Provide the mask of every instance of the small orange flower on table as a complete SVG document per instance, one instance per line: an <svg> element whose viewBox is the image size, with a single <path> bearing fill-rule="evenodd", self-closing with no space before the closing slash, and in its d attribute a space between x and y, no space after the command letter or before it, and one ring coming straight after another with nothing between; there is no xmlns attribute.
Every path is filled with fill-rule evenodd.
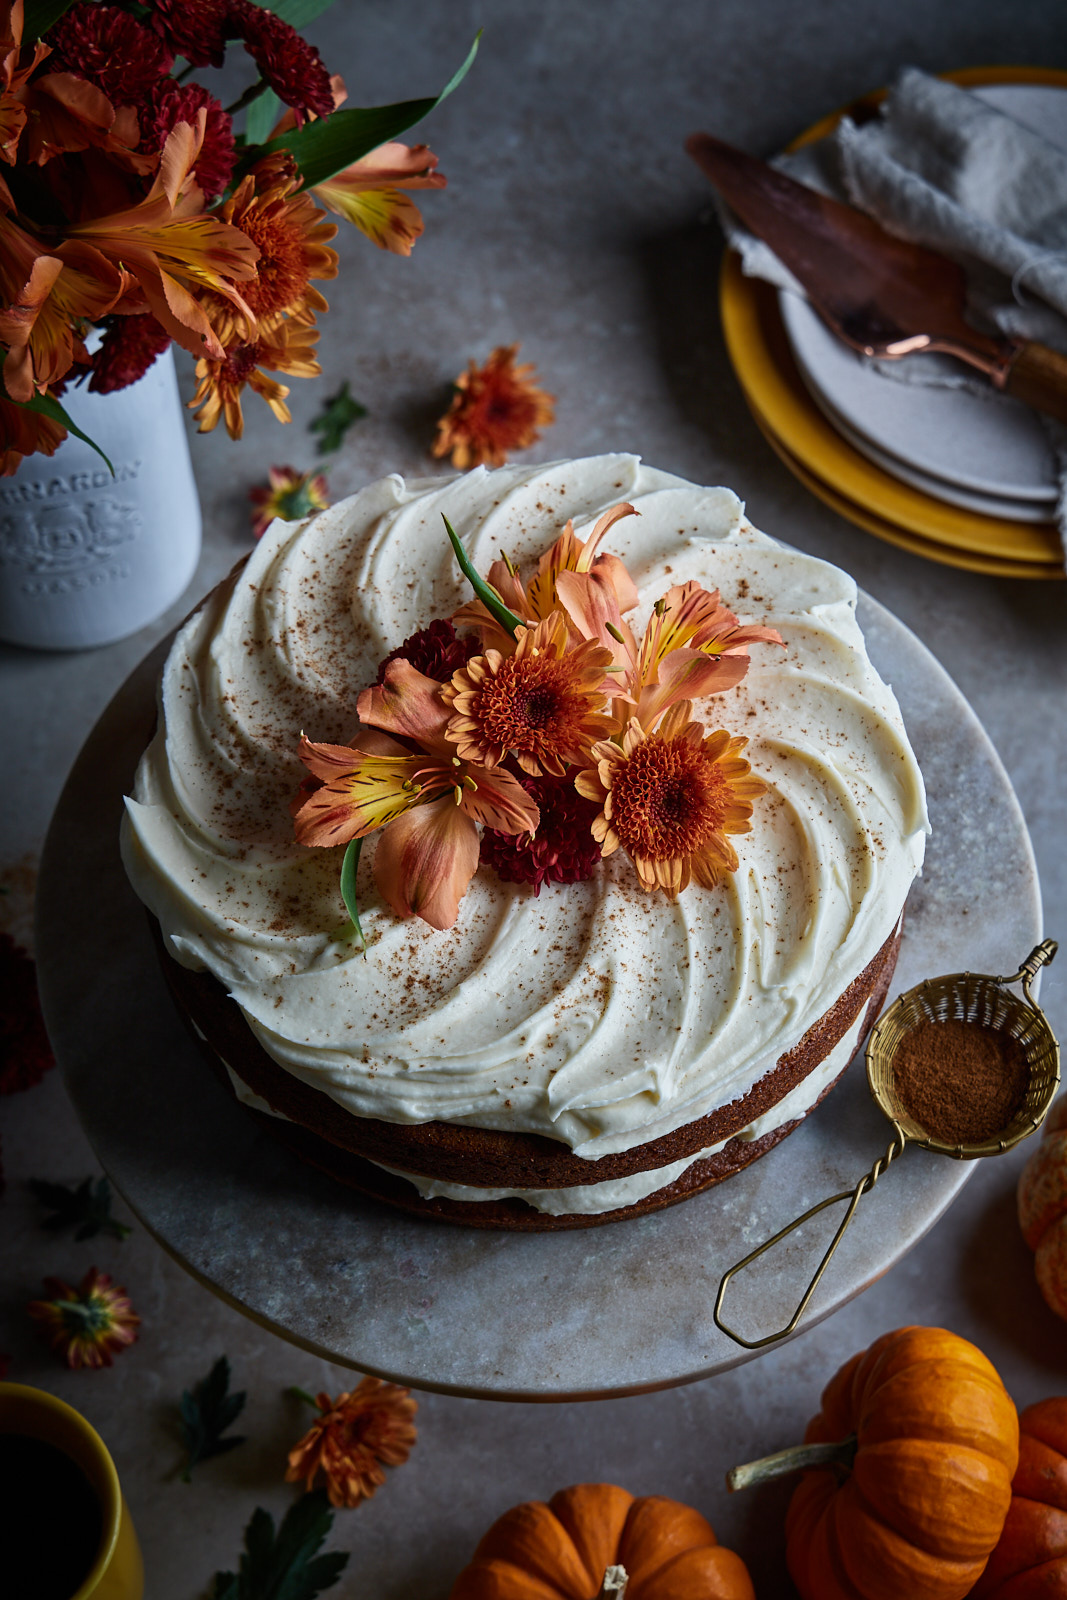
<svg viewBox="0 0 1067 1600"><path fill-rule="evenodd" d="M71 1369L111 1366L113 1353L119 1353L135 1341L141 1319L134 1311L124 1288L111 1286L111 1277L92 1266L76 1288L57 1278L44 1278L44 1288L50 1298L31 1302L27 1308L29 1316L39 1324L42 1335L54 1350L60 1352Z"/></svg>
<svg viewBox="0 0 1067 1600"><path fill-rule="evenodd" d="M334 1401L324 1392L313 1398L297 1388L290 1392L318 1406L319 1415L307 1434L289 1454L286 1482L304 1481L306 1490L311 1492L321 1471L330 1503L337 1508L353 1508L372 1496L385 1481L383 1466L397 1466L406 1461L417 1436L413 1420L417 1405L407 1389L373 1377L365 1377L353 1391L339 1394Z"/></svg>
<svg viewBox="0 0 1067 1600"><path fill-rule="evenodd" d="M527 448L539 438L541 429L555 422L554 397L536 386L531 377L535 370L533 364L514 365L519 344L495 348L483 367L471 361L467 370L456 379L453 399L448 412L439 420L432 452L436 458L451 454L452 465L462 470L479 465L501 466L513 452Z"/></svg>

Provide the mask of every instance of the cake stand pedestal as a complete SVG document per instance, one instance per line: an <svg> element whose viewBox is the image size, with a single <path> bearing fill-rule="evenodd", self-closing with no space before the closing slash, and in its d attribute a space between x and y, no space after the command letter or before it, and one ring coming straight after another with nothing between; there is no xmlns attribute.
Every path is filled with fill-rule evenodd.
<svg viewBox="0 0 1067 1600"><path fill-rule="evenodd" d="M751 1357L716 1329L711 1313L721 1273L819 1198L854 1185L889 1141L889 1126L869 1096L861 1060L856 1062L822 1107L774 1151L724 1184L673 1208L612 1226L530 1235L469 1230L406 1216L355 1195L297 1162L250 1119L209 1072L168 999L141 907L126 882L117 851L121 803L151 732L164 644L132 674L92 731L64 789L49 835L40 877L38 967L48 1027L72 1097L103 1168L146 1227L194 1276L263 1326L329 1360L429 1390L500 1399L561 1400L644 1392L706 1377ZM1032 853L1020 809L996 753L960 692L924 646L886 610L864 597L859 612L872 658L896 692L928 786L933 831L923 877L911 890L894 992L949 970L1012 972L1041 936L1040 901ZM913 1150L867 1196L820 1286L800 1332L863 1290L897 1262L937 1220L970 1175L971 1165ZM733 1325L757 1335L784 1325L840 1215L833 1207L736 1282L728 1311Z"/></svg>

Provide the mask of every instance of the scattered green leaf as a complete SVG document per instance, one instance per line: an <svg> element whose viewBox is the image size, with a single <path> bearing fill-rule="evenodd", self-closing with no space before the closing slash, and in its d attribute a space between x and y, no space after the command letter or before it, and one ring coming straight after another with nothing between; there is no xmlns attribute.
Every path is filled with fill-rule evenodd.
<svg viewBox="0 0 1067 1600"><path fill-rule="evenodd" d="M216 1573L209 1600L310 1600L336 1583L350 1556L346 1551L317 1554L332 1528L334 1518L323 1489L303 1496L287 1511L276 1536L272 1516L258 1506L245 1530L244 1547L238 1573Z"/></svg>
<svg viewBox="0 0 1067 1600"><path fill-rule="evenodd" d="M444 524L460 567L471 584L476 596L493 616L513 637L522 621L504 603L496 591L479 576L446 516L442 513Z"/></svg>
<svg viewBox="0 0 1067 1600"><path fill-rule="evenodd" d="M468 71L476 54L480 37L479 33L462 65L437 96L374 108L345 108L335 111L327 118L316 120L253 149L246 146L234 175L235 183L251 163L266 154L285 149L294 157L306 187L314 187L422 120L456 88Z"/></svg>
<svg viewBox="0 0 1067 1600"><path fill-rule="evenodd" d="M187 1457L182 1476L184 1482L190 1482L193 1467L203 1460L226 1453L244 1442L244 1436L222 1437L243 1409L246 1401L246 1391L229 1394L230 1364L224 1354L216 1362L207 1376L195 1385L192 1391L183 1391L180 1403L181 1434Z"/></svg>
<svg viewBox="0 0 1067 1600"><path fill-rule="evenodd" d="M309 431L320 435L317 445L317 453L323 455L335 452L340 448L347 433L354 423L367 415L367 408L349 394L349 384L346 379L339 390L324 401L319 411L309 424Z"/></svg>
<svg viewBox="0 0 1067 1600"><path fill-rule="evenodd" d="M46 1229L57 1232L74 1227L76 1240L81 1241L102 1233L119 1240L127 1238L132 1230L111 1215L111 1193L107 1177L102 1177L94 1184L91 1176L86 1178L75 1188L41 1179L30 1179L29 1186L36 1198L52 1212L42 1223Z"/></svg>

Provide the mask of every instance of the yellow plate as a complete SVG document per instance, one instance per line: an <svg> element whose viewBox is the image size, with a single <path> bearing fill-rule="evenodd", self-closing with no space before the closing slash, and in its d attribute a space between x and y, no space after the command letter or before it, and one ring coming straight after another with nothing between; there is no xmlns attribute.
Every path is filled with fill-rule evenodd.
<svg viewBox="0 0 1067 1600"><path fill-rule="evenodd" d="M970 570L1007 577L1064 578L1064 560L1058 530L1051 524L1020 523L953 506L898 480L869 461L838 434L812 401L797 370L778 310L777 291L761 280L743 277L736 252L727 251L720 279L720 307L728 353L756 421L785 463L810 490L844 516L879 537L929 559ZM1014 82L1067 88L1067 72L1025 68L970 69L945 75L965 86ZM870 116L885 92L879 91L823 119L795 140L791 149L826 136L844 115Z"/></svg>

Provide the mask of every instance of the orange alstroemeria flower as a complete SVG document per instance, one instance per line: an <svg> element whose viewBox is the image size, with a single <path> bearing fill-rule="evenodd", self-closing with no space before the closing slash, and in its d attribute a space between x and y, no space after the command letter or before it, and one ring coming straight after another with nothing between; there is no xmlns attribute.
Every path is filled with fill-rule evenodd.
<svg viewBox="0 0 1067 1600"><path fill-rule="evenodd" d="M512 774L459 758L445 734L451 711L441 697L441 685L399 658L388 665L383 684L362 692L356 706L365 730L356 747L317 745L302 737L299 754L319 786L305 785L292 804L297 841L312 846L337 846L382 828L372 865L379 891L398 916L418 915L438 930L453 926L461 899L477 867L479 855L478 823L506 833L534 832L540 817L536 806Z"/></svg>
<svg viewBox="0 0 1067 1600"><path fill-rule="evenodd" d="M377 247L408 257L424 226L418 207L401 190L444 188L448 180L436 170L438 159L425 144L410 147L398 142L389 142L372 151L355 163L314 188L313 192L329 210L344 217L358 227Z"/></svg>
<svg viewBox="0 0 1067 1600"><path fill-rule="evenodd" d="M609 553L598 553L598 546L611 527L624 516L637 514L633 506L622 502L600 516L586 542L574 534L573 520L569 520L550 549L541 556L537 570L525 585L515 569L506 559L492 562L486 580L516 617L527 625L536 625L561 607L558 579L563 572L591 574L597 586L606 586L615 597L614 615L620 615L638 605L638 593L621 559ZM515 647L511 636L477 598L462 605L451 617L455 626L477 630L483 644L509 653ZM573 628L575 642L584 636ZM615 642L609 638L608 648L614 649Z"/></svg>
<svg viewBox="0 0 1067 1600"><path fill-rule="evenodd" d="M76 240L67 240L52 250L16 225L9 217L0 216L0 329L0 343L8 348L3 371L3 382L10 398L24 403L63 377L76 359L87 360L86 349L74 330L79 320L96 321L115 306L127 282L125 275L92 246Z"/></svg>
<svg viewBox="0 0 1067 1600"><path fill-rule="evenodd" d="M609 733L603 684L613 656L591 639L572 646L564 613L557 611L534 627L518 627L511 651L506 655L492 648L468 661L440 693L453 712L446 731L460 757L494 767L511 753L524 771L535 777L544 773L562 777L568 765L585 762L594 743Z"/></svg>
<svg viewBox="0 0 1067 1600"><path fill-rule="evenodd" d="M739 754L748 742L721 729L709 735L701 724L691 720L692 703L683 701L672 706L654 732L648 732L635 717L630 720L620 743L607 740L593 747L595 766L580 773L574 782L578 793L602 806L591 827L605 857L624 846L633 861L642 887L650 892L661 888L672 901L693 880L710 889L738 867L738 857L727 835L750 832L753 802L767 787Z"/></svg>
<svg viewBox="0 0 1067 1600"><path fill-rule="evenodd" d="M707 590L694 581L674 586L656 603L639 648L615 604L610 586L595 583L590 574L563 572L557 581L560 601L580 635L615 647L615 665L618 670L616 711L619 730L635 711L642 728L651 729L672 704L735 688L749 669L749 645L755 642L784 643L777 630L761 625L743 625L723 604L718 590Z"/></svg>
<svg viewBox="0 0 1067 1600"><path fill-rule="evenodd" d="M67 436L67 431L57 422L23 405L0 397L0 476L12 476L27 456L38 454L50 457Z"/></svg>
<svg viewBox="0 0 1067 1600"><path fill-rule="evenodd" d="M90 244L136 279L148 308L176 342L194 354L222 361L226 352L196 294L209 289L232 303L254 329L255 316L230 279L245 282L256 279L257 247L245 233L205 212L202 193L191 174L205 136L206 109L200 108L196 126L178 122L163 144L157 176L146 198L133 207L69 226L69 234Z"/></svg>
<svg viewBox="0 0 1067 1600"><path fill-rule="evenodd" d="M35 44L31 58L20 63L24 11L23 0L13 0L13 3L0 3L0 158L9 164L15 163L19 139L27 119L26 109L17 94L39 65L51 52L51 48L39 39Z"/></svg>
<svg viewBox="0 0 1067 1600"><path fill-rule="evenodd" d="M330 177L310 191L330 210L356 225L377 247L407 256L424 228L418 208L399 190L447 187L446 177L436 171L438 159L425 144L412 147L393 141L379 146L348 167ZM271 140L297 127L296 113L289 108L274 126ZM340 75L331 78L335 110L347 99L347 91Z"/></svg>

